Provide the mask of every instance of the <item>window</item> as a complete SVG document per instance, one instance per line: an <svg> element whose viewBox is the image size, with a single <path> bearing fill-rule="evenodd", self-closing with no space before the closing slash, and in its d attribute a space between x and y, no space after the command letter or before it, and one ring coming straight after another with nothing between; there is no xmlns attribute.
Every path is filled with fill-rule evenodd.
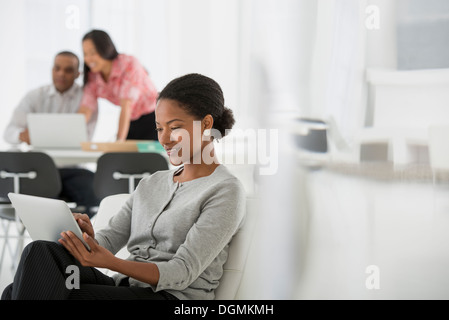
<svg viewBox="0 0 449 320"><path fill-rule="evenodd" d="M399 0L397 10L398 14L397 37L398 59L398 70L424 69L449 68L449 1L443 0Z"/></svg>

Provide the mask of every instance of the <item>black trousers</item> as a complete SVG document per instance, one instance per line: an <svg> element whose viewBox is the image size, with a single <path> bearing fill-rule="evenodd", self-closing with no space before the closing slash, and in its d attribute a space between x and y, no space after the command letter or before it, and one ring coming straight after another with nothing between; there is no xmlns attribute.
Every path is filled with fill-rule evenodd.
<svg viewBox="0 0 449 320"><path fill-rule="evenodd" d="M155 118L155 112L154 112L141 116L138 120L131 121L130 126L127 137L128 140L158 140L156 129Z"/></svg>
<svg viewBox="0 0 449 320"><path fill-rule="evenodd" d="M94 268L81 266L77 260L60 244L47 241L34 241L25 247L12 284L6 287L2 295L1 300L78 300L94 299L101 300L138 300L142 299L151 300L176 300L177 298L165 291L155 292L150 288L130 287L126 280L117 287L113 279ZM79 268L79 289L73 288L75 284L71 277L75 274L71 268Z"/></svg>

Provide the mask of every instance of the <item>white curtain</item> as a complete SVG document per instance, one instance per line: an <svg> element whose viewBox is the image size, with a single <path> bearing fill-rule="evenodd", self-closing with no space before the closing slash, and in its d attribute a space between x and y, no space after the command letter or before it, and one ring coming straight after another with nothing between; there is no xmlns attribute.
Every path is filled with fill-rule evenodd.
<svg viewBox="0 0 449 320"><path fill-rule="evenodd" d="M278 142L275 149L271 143L270 155L276 157L279 162L273 175L260 175L257 179L260 184L260 205L257 215L258 222L239 297L243 299L289 299L293 296L300 269L298 260L301 250L298 240L299 217L297 201L302 198L302 181L296 180L297 163L291 153L289 123L294 117L298 116L307 103L308 78L311 55L310 47L314 41L309 32L315 27L313 23L315 8L314 1L303 0L245 0L245 9L244 29L250 36L243 52L247 63L241 66L247 70L246 76L242 80L247 93L249 112L253 118L252 125L278 130Z"/></svg>
<svg viewBox="0 0 449 320"><path fill-rule="evenodd" d="M101 29L107 32L111 37L119 52L135 56L143 65L148 71L152 79L159 89L169 81L168 76L168 42L167 1L153 0L93 0L91 3L91 28Z"/></svg>
<svg viewBox="0 0 449 320"><path fill-rule="evenodd" d="M89 21L87 17L89 0L21 0L13 1L1 0L0 5L0 42L4 47L0 64L0 69L2 73L0 77L0 85L2 96L2 106L0 112L0 131L2 135L14 109L25 94L30 90L51 82L51 70L55 53L64 50L74 51L82 60L81 39L83 33L87 30ZM0 148L9 146L0 138Z"/></svg>
<svg viewBox="0 0 449 320"><path fill-rule="evenodd" d="M365 91L366 37L367 30L365 24L367 1L351 0L317 0L315 44L312 50L313 59L310 76L311 85L310 92L310 108L305 110L305 114L311 117L326 120L333 118L343 138L350 143L355 134L364 124L365 109L366 103Z"/></svg>

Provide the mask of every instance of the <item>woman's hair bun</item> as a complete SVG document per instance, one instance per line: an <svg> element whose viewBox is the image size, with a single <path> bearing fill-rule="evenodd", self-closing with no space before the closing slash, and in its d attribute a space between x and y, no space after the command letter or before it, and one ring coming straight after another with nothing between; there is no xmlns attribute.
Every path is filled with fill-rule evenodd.
<svg viewBox="0 0 449 320"><path fill-rule="evenodd" d="M232 110L224 106L224 98L222 90L218 83L214 80L201 74L194 73L182 76L171 81L167 85L159 94L158 100L165 99L171 99L177 101L182 108L192 115L201 119L210 114L214 120L213 128L219 131L223 138L226 134L226 130L231 130L235 122L234 116Z"/></svg>
<svg viewBox="0 0 449 320"><path fill-rule="evenodd" d="M216 119L214 119L214 123L213 128L217 129L221 134L222 138L223 137L227 134L226 130L228 130L232 129L232 128L235 123L235 119L232 110L224 106L224 110L221 116Z"/></svg>

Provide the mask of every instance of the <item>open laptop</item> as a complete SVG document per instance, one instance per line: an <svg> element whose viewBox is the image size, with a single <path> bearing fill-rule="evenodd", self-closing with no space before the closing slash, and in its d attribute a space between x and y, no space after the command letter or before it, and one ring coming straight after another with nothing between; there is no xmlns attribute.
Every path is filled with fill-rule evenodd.
<svg viewBox="0 0 449 320"><path fill-rule="evenodd" d="M72 149L81 150L81 142L84 142L88 140L86 123L84 115L76 113L31 113L27 115L28 127L31 145L37 149Z"/></svg>
<svg viewBox="0 0 449 320"><path fill-rule="evenodd" d="M89 246L85 242L82 236L82 232L71 211L66 202L60 200L21 194L9 192L8 196L17 214L26 228L32 240L44 240L57 242L61 237L60 233L64 231L71 231L81 240L88 250L90 250Z"/></svg>

